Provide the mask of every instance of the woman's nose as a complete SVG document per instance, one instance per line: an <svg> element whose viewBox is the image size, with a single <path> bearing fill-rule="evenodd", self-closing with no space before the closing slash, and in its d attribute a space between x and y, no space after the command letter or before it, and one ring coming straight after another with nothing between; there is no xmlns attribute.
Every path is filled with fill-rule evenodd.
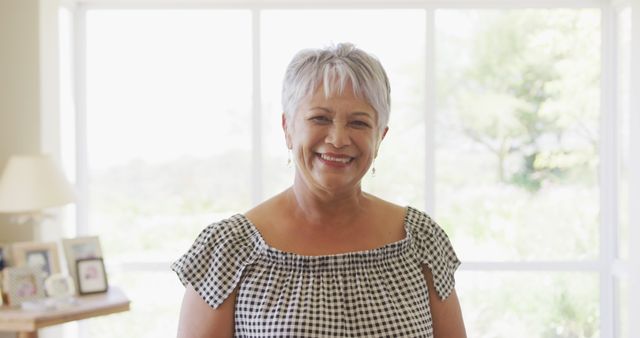
<svg viewBox="0 0 640 338"><path fill-rule="evenodd" d="M346 127L341 126L337 126L333 125L329 130L325 142L331 144L337 148L341 148L345 146L350 145L351 141L350 138L349 133Z"/></svg>

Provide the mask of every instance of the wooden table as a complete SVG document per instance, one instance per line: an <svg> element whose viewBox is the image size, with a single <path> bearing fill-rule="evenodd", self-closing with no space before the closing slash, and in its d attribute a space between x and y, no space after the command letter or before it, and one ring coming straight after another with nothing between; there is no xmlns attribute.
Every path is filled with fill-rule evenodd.
<svg viewBox="0 0 640 338"><path fill-rule="evenodd" d="M121 312L129 310L130 301L119 288L110 287L107 293L76 297L77 303L66 308L50 310L23 310L17 307L0 306L0 332L18 332L18 338L36 338L38 329L54 325L95 317Z"/></svg>

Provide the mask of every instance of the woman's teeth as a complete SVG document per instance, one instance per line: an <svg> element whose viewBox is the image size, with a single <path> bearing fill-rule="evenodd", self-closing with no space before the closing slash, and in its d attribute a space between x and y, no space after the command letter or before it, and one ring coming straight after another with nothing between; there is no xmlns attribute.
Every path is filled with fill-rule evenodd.
<svg viewBox="0 0 640 338"><path fill-rule="evenodd" d="M330 161L343 163L345 164L350 162L352 158L350 157L334 157L324 154L320 154L320 157L325 160Z"/></svg>

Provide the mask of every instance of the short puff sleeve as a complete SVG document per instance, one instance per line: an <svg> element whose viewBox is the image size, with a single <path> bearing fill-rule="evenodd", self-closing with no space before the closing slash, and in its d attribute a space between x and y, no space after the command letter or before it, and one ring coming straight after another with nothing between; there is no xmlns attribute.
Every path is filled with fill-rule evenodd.
<svg viewBox="0 0 640 338"><path fill-rule="evenodd" d="M187 252L172 264L171 268L178 276L183 285L190 284L194 289L211 307L216 308L231 294L239 282L245 267L255 261L259 253L259 235L255 229L238 214L228 219L209 225L201 232Z"/></svg>
<svg viewBox="0 0 640 338"><path fill-rule="evenodd" d="M454 273L461 263L456 254L447 235L443 229L425 213L414 209L409 212L407 218L408 230L412 238L412 246L413 254L420 264L426 265L430 270L432 274L435 288L440 298L443 300L447 298L455 287Z"/></svg>

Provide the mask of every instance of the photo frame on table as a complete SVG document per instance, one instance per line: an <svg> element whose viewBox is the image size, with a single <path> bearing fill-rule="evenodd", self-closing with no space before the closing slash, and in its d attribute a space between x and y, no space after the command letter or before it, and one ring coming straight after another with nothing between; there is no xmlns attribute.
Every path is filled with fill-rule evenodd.
<svg viewBox="0 0 640 338"><path fill-rule="evenodd" d="M76 264L77 260L95 258L103 258L102 250L98 236L86 236L82 237L62 239L63 250L64 250L66 260L69 274L71 277L74 284L74 288L77 294L79 292L78 277L76 271Z"/></svg>
<svg viewBox="0 0 640 338"><path fill-rule="evenodd" d="M0 243L0 271L6 267L12 266L11 265L11 245L7 243Z"/></svg>
<svg viewBox="0 0 640 338"><path fill-rule="evenodd" d="M38 268L27 266L17 266L15 267L8 267L3 271L4 285L4 291L7 295L9 305L14 306L20 305L24 302L40 299L45 297L44 281L42 275L42 271Z"/></svg>
<svg viewBox="0 0 640 338"><path fill-rule="evenodd" d="M58 298L63 298L72 296L75 294L74 283L70 276L65 274L54 274L45 279L45 289L46 293L49 297Z"/></svg>
<svg viewBox="0 0 640 338"><path fill-rule="evenodd" d="M102 258L90 258L88 259L80 259L76 261L78 293L82 295L106 292L108 289L107 275L105 270L104 263Z"/></svg>
<svg viewBox="0 0 640 338"><path fill-rule="evenodd" d="M43 280L53 274L60 273L60 267L57 242L20 242L12 244L12 249L15 266L28 266L36 268L42 275Z"/></svg>

